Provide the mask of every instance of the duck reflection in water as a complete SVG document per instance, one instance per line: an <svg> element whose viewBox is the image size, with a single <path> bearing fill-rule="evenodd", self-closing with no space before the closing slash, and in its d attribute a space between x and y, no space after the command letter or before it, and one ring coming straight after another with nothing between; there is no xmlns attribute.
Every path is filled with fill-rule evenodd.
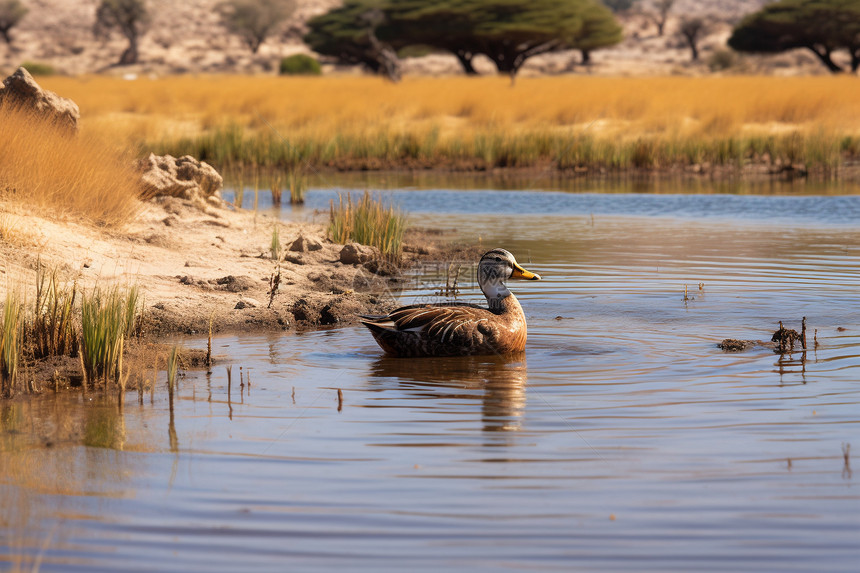
<svg viewBox="0 0 860 573"><path fill-rule="evenodd" d="M501 356L476 356L445 358L423 358L419 360L405 360L400 358L384 357L378 359L371 365L371 376L375 379L396 379L404 390L428 397L466 400L480 398L482 402L482 419L484 432L508 432L520 429L526 404L527 369L525 352Z"/></svg>

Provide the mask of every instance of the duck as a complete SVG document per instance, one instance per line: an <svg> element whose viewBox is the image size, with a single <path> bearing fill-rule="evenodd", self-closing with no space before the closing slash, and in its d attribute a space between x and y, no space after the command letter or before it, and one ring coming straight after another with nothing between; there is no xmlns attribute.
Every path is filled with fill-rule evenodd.
<svg viewBox="0 0 860 573"><path fill-rule="evenodd" d="M417 304L401 307L385 315L361 315L361 323L369 329L376 342L389 355L399 357L434 357L499 354L505 355L524 351L527 338L527 325L522 306L506 284L509 279L540 280L541 276L522 268L508 250L496 248L482 255L477 268L478 283L488 303L487 307L469 303L453 302L430 304Z"/></svg>

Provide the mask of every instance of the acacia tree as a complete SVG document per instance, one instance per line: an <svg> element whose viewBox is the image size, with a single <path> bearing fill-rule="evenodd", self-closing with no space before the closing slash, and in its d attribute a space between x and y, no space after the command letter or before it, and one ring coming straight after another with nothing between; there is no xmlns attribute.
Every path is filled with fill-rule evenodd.
<svg viewBox="0 0 860 573"><path fill-rule="evenodd" d="M257 53L261 44L294 12L294 3L290 0L228 0L216 6L223 26L231 33L240 37L253 53Z"/></svg>
<svg viewBox="0 0 860 573"><path fill-rule="evenodd" d="M112 31L117 30L128 40L129 45L123 52L118 63L120 65L128 65L138 63L138 42L148 29L151 19L144 0L102 0L96 12L96 21L94 27L94 32L97 37L109 37Z"/></svg>
<svg viewBox="0 0 860 573"><path fill-rule="evenodd" d="M474 29L478 22L474 9L477 4L455 0L388 0L383 6L388 19L388 26L382 33L387 36L387 40L396 44L407 42L413 45L421 45L436 49L450 52L455 55L467 75L478 75L472 63L474 57L481 53L482 45L475 36Z"/></svg>
<svg viewBox="0 0 860 573"><path fill-rule="evenodd" d="M657 28L658 36L662 37L664 35L666 22L667 22L669 14L676 0L653 0L649 9L644 12L645 16L654 23Z"/></svg>
<svg viewBox="0 0 860 573"><path fill-rule="evenodd" d="M534 56L560 50L579 49L586 55L592 50L621 41L621 30L609 10L594 0L348 0L344 5L308 22L309 31L304 40L318 53L334 56L346 63L361 63L373 70L386 69L394 52L408 46L424 46L434 49L448 51L456 55L467 74L475 74L471 59L478 54L484 54L494 62L499 72L509 74L512 81L525 62ZM375 10L383 15L376 18L372 27L362 15Z"/></svg>
<svg viewBox="0 0 860 573"><path fill-rule="evenodd" d="M592 3L583 9L582 20L582 27L570 43L571 47L580 50L583 64L589 65L591 52L597 49L614 45L622 41L623 37L623 31L621 27L609 11L603 6L597 3Z"/></svg>
<svg viewBox="0 0 860 573"><path fill-rule="evenodd" d="M0 34L7 45L11 45L12 40L10 34L10 30L18 24L23 17L27 14L28 10L19 0L0 0Z"/></svg>
<svg viewBox="0 0 860 573"><path fill-rule="evenodd" d="M551 52L570 49L581 49L586 59L591 50L617 43L621 38L621 29L608 9L592 0L389 0L383 8L389 16L390 33L403 42L412 42L451 52L456 55L467 74L475 73L471 61L475 54L484 54L494 62L499 72L509 74L513 80L528 58Z"/></svg>
<svg viewBox="0 0 860 573"><path fill-rule="evenodd" d="M373 72L385 75L394 82L400 78L400 66L395 50L404 47L388 38L385 15L379 8L380 2L372 0L347 0L343 5L311 19L307 22L308 32L303 38L310 48L319 54L336 58L339 63L361 65Z"/></svg>
<svg viewBox="0 0 860 573"><path fill-rule="evenodd" d="M695 63L699 58L699 52L698 45L700 41L708 32L710 27L706 18L696 17L690 18L682 18L678 32L687 44L691 51L691 58Z"/></svg>
<svg viewBox="0 0 860 573"><path fill-rule="evenodd" d="M856 72L860 66L860 0L782 0L766 6L761 10L746 17L736 26L728 42L730 47L738 51L765 53L777 53L799 48L811 50L831 72L838 73L845 70L831 59L833 52L842 49L847 50L851 58L851 71Z"/></svg>

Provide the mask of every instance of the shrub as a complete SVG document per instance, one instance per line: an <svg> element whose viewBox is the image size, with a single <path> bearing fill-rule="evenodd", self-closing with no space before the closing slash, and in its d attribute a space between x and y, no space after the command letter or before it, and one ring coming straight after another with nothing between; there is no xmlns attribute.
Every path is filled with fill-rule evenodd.
<svg viewBox="0 0 860 573"><path fill-rule="evenodd" d="M56 74L56 70L52 65L44 63L26 61L21 63L21 67L25 68L32 76L50 76Z"/></svg>
<svg viewBox="0 0 860 573"><path fill-rule="evenodd" d="M734 67L737 63L737 57L734 51L722 49L714 52L708 59L707 65L712 72L724 71Z"/></svg>
<svg viewBox="0 0 860 573"><path fill-rule="evenodd" d="M282 75L321 75L322 71L319 62L313 57L303 54L297 54L283 58L280 63L279 72Z"/></svg>

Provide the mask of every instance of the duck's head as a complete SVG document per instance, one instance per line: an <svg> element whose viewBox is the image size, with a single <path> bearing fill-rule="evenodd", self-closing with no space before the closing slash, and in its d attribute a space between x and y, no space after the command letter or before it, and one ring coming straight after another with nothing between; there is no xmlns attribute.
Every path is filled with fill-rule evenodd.
<svg viewBox="0 0 860 573"><path fill-rule="evenodd" d="M506 250L498 248L485 253L480 260L478 267L478 282L486 297L490 300L503 298L511 294L504 283L509 279L540 280L540 276L525 269L518 264L514 256Z"/></svg>

